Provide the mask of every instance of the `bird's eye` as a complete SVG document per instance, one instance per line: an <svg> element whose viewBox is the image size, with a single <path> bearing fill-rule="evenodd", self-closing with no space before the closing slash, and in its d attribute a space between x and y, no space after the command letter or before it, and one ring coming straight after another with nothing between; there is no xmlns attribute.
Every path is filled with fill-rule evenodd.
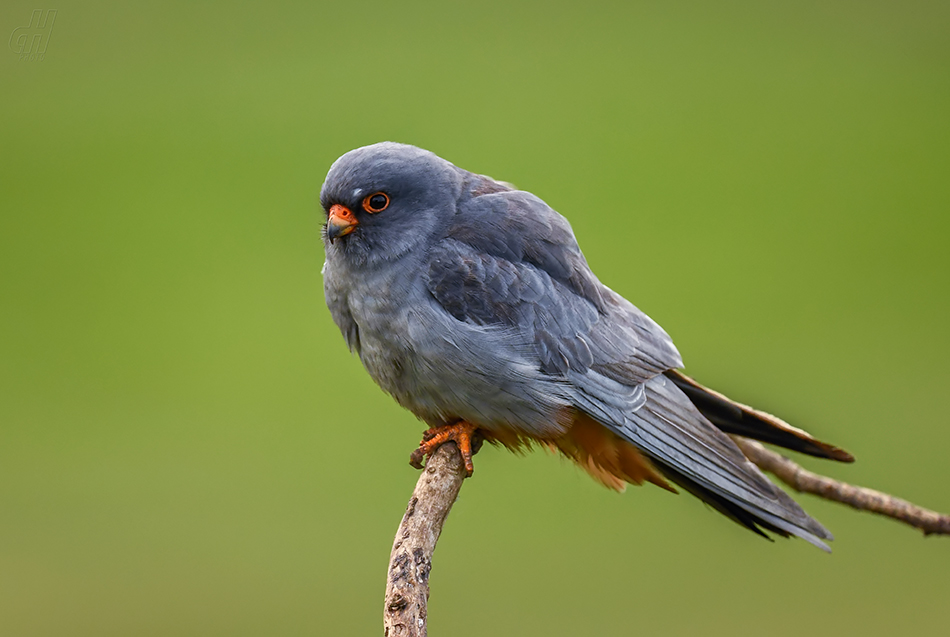
<svg viewBox="0 0 950 637"><path fill-rule="evenodd" d="M390 202L390 198L384 192L378 192L363 198L362 206L367 212L374 213L380 212L386 209Z"/></svg>

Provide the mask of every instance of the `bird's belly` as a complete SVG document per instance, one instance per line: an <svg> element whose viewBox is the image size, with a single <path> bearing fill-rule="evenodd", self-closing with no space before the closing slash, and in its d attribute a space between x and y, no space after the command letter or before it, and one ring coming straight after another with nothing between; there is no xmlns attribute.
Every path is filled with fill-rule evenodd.
<svg viewBox="0 0 950 637"><path fill-rule="evenodd" d="M511 332L461 323L437 308L423 302L408 306L404 312L386 314L357 312L362 345L359 357L370 376L403 406L431 425L436 425L463 419L489 429L507 429L535 435L554 435L562 426L562 414L570 403L558 382L540 372L538 364L526 356L526 348Z"/></svg>

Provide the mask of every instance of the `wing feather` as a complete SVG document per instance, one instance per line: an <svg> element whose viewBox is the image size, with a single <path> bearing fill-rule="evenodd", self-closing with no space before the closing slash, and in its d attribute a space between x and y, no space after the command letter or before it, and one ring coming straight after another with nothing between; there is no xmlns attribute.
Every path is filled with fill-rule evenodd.
<svg viewBox="0 0 950 637"><path fill-rule="evenodd" d="M746 459L730 439L705 419L673 382L661 375L646 384L646 406L632 415L616 431L645 452L661 467L681 475L717 497L738 506L771 527L796 535L826 550L823 539L829 540L833 538L825 528L803 511L799 505L764 476L758 468Z"/></svg>
<svg viewBox="0 0 950 637"><path fill-rule="evenodd" d="M588 267L566 220L537 198L525 192L481 188L488 193L463 202L444 239L431 249L426 286L436 301L455 319L477 325L496 325L516 329L527 343L533 343L540 371L567 382L575 406L645 453L666 476L746 527L762 534L762 528L782 535L795 534L823 548L831 535L746 459L730 438L707 420L677 385L662 374L683 365L679 353L664 330L630 303L599 282Z"/></svg>
<svg viewBox="0 0 950 637"><path fill-rule="evenodd" d="M426 285L439 304L456 319L480 325L499 325L521 329L536 347L542 371L555 376L586 374L589 370L627 386L635 386L669 369L682 366L682 361L668 334L641 311L598 281L581 253L567 220L530 193L485 187L485 178L478 177L471 192L488 192L463 201L444 238L431 250Z"/></svg>

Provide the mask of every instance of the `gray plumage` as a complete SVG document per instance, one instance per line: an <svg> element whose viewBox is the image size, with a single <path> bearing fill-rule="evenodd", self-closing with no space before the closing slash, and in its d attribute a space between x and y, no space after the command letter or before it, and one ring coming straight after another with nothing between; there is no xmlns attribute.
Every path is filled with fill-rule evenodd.
<svg viewBox="0 0 950 637"><path fill-rule="evenodd" d="M665 330L626 300L599 282L588 266L567 220L534 195L461 169L425 150L388 142L360 148L343 155L332 166L321 191L321 205L328 212L335 203L353 211L358 222L352 233L331 241L324 232L325 255L324 280L327 306L349 345L378 385L433 428L463 419L490 432L508 430L530 438L550 439L564 432L572 409L580 410L646 454L667 477L750 529L797 535L822 548L831 535L744 457L734 443L708 420L684 390L703 395L704 388L692 390L672 370L682 367L682 359ZM371 215L360 203L375 192L385 192L391 202L384 211ZM802 432L789 428L780 437L801 438Z"/></svg>

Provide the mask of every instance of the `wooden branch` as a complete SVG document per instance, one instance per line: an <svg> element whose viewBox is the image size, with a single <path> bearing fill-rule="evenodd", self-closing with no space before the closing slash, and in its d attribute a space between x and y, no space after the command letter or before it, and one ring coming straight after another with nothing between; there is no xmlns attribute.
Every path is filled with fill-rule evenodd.
<svg viewBox="0 0 950 637"><path fill-rule="evenodd" d="M390 557L384 609L385 637L425 637L427 633L427 604L429 593L428 583L433 553L444 523L457 497L466 474L463 460L454 441L440 446L427 461L413 493L396 535Z"/></svg>
<svg viewBox="0 0 950 637"><path fill-rule="evenodd" d="M852 485L810 472L788 458L768 449L758 442L736 436L732 437L746 456L761 469L771 473L784 483L799 492L814 494L826 499L842 503L858 509L886 516L922 530L925 535L938 534L950 534L950 516L923 508L907 501L879 491Z"/></svg>
<svg viewBox="0 0 950 637"><path fill-rule="evenodd" d="M466 474L463 460L454 441L439 447L429 459L412 495L396 535L390 557L384 608L385 637L425 637L427 633L427 607L432 556L444 523L457 497ZM950 534L950 517L918 506L885 493L844 483L806 470L793 461L749 439L732 436L745 455L762 470L769 472L798 492L809 493L862 510L890 517L922 530L926 534Z"/></svg>

